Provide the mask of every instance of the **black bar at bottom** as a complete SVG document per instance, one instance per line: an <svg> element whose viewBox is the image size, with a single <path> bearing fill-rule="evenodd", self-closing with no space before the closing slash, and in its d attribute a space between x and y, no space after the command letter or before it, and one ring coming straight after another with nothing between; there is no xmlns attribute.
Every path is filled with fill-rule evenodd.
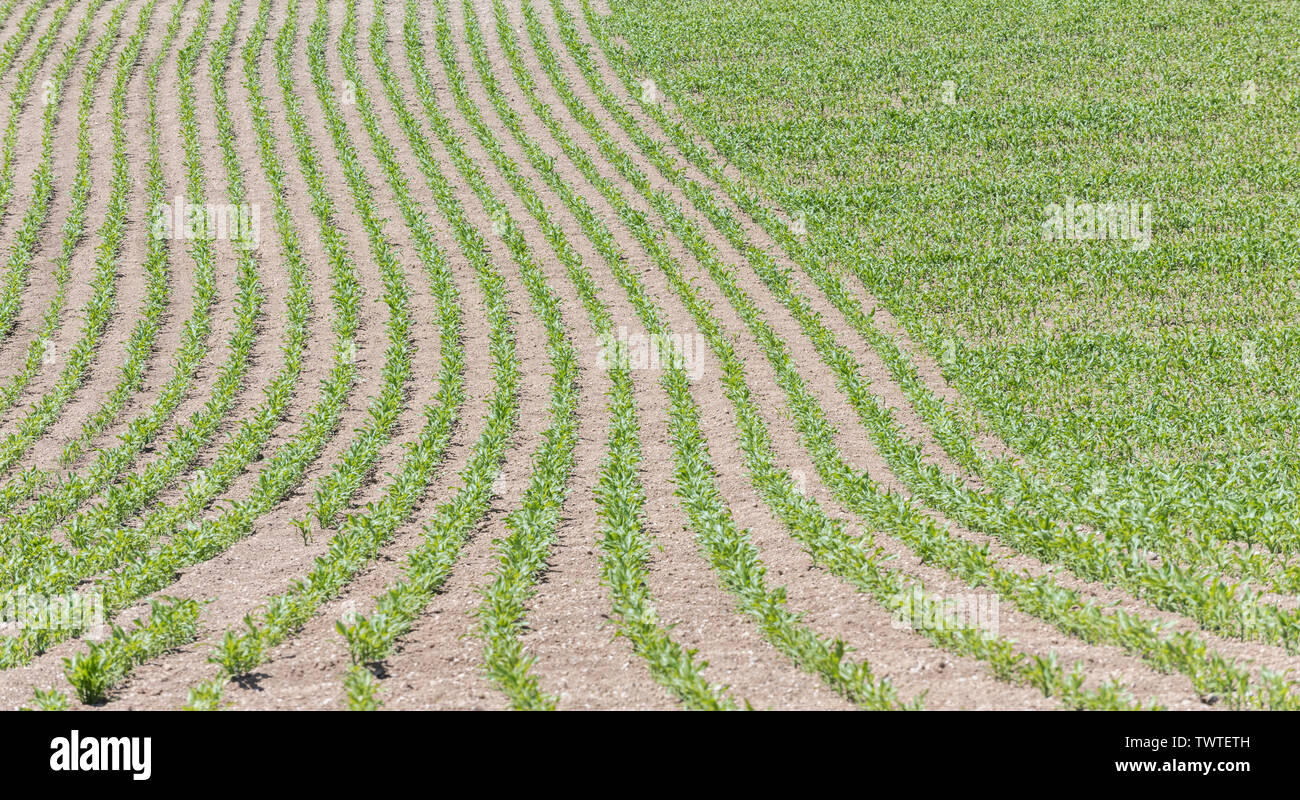
<svg viewBox="0 0 1300 800"><path fill-rule="evenodd" d="M114 784L121 788L272 788L382 791L391 779L402 776L429 790L468 792L445 783L447 777L475 775L489 779L480 789L566 787L612 791L621 786L697 791L713 784L726 791L752 787L772 791L771 780L811 781L814 792L827 780L863 792L902 786L929 792L939 785L1026 787L1043 780L1042 788L1181 784L1190 780L1222 788L1261 777L1283 780L1291 775L1294 761L1293 717L1281 713L1139 714L1028 713L918 713L706 715L608 714L535 715L394 713L10 713L0 721L0 767L12 788L54 789Z"/></svg>

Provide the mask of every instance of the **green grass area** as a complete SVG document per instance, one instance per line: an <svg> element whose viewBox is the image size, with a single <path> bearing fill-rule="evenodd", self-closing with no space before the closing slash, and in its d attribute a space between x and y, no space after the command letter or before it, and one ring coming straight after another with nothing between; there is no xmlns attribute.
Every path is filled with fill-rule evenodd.
<svg viewBox="0 0 1300 800"><path fill-rule="evenodd" d="M1071 482L1099 464L1136 469L1141 476L1176 467L1204 478L1243 463L1267 464L1260 485L1290 485L1295 465L1300 338L1296 330L1300 83L1300 4L1277 2L870 2L863 0L614 0L607 22L637 66L720 153L766 190L793 218L804 214L811 237L846 271L856 272L941 362L946 375L1014 447ZM1047 206L1075 202L1151 204L1151 246L1128 240L1045 240Z"/></svg>

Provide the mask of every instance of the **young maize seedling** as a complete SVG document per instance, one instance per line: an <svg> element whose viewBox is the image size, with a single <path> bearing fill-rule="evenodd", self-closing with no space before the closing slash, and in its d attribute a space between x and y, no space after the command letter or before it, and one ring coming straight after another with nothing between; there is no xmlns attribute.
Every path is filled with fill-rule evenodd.
<svg viewBox="0 0 1300 800"><path fill-rule="evenodd" d="M376 711L382 709L382 702L379 698L380 685L371 672L366 668L359 666L353 666L348 672L344 680L344 687L346 692L349 709L355 711Z"/></svg>
<svg viewBox="0 0 1300 800"><path fill-rule="evenodd" d="M68 697L62 692L56 689L43 690L38 687L33 687L33 701L35 709L24 707L20 710L61 711L69 710L70 705Z"/></svg>

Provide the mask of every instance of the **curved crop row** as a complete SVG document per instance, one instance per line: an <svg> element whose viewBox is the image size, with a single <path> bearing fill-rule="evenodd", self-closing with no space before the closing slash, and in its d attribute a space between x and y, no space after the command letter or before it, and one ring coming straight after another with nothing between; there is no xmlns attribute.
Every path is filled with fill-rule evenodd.
<svg viewBox="0 0 1300 800"><path fill-rule="evenodd" d="M389 482L381 499L346 517L339 531L331 538L327 554L315 560L315 566L305 578L295 580L288 591L269 600L265 611L245 617L243 633L228 629L210 659L221 666L220 676L190 689L190 708L217 708L225 680L247 673L264 659L268 649L292 634L314 614L319 605L335 595L409 516L425 490L450 440L452 424L463 396L463 351L460 342L460 313L445 257L435 245L422 216L405 193L400 171L390 162L384 166L416 241L439 303L442 367L439 377L439 391L425 411L426 422L416 441L407 446L400 471ZM307 42L309 65L334 148L344 168L344 174L377 260L393 258L376 213L368 177L358 160L328 80L324 60L327 12L319 2ZM291 92L287 62L297 35L297 0L289 0L288 19L277 42L277 62L285 93ZM514 355L509 337L493 345L507 357ZM513 390L509 390L502 405L513 421Z"/></svg>
<svg viewBox="0 0 1300 800"><path fill-rule="evenodd" d="M939 398L920 380L910 358L893 339L865 320L857 300L845 296L835 263L846 263L867 287L888 286L880 261L864 254L847 259L833 254L812 220L808 236L795 236L744 179L727 177L681 125L656 104L639 101L642 109L656 120L682 152L779 243L824 290L850 323L884 359L894 378L950 456L1017 504L1026 503L1062 518L1088 523L1188 563L1206 562L1223 571L1264 582L1276 591L1288 594L1300 581L1300 569L1285 556L1294 551L1296 521L1282 511L1295 495L1286 470L1241 461L1230 462L1225 470L1189 470L1186 465L1124 473L1082 458L1071 461L1068 453L1053 456L1052 469L1065 472L1044 478L1042 464L1033 472L1006 458L991 456L974 444L974 427L967 414ZM1000 436L1024 453L1041 452L1042 439L992 403L983 402L982 411L995 417ZM612 42L586 2L584 6L589 28L633 98L641 93L618 45ZM957 371L959 378L978 375L977 354L948 336L948 344L956 348L945 361L945 372ZM1236 540L1265 547L1283 557L1268 558L1258 552L1241 552L1228 544ZM933 348L943 335L921 323ZM966 389L980 389L979 383L962 381ZM714 132L701 120L705 134ZM563 31L565 14L559 11ZM584 54L575 51L581 65Z"/></svg>
<svg viewBox="0 0 1300 800"><path fill-rule="evenodd" d="M692 314L723 365L727 395L735 406L745 460L759 494L795 537L819 561L892 610L905 603L927 605L931 602L920 585L905 586L899 574L883 568L871 548L855 543L842 526L829 520L816 504L795 488L789 475L775 466L767 431L746 385L743 366L679 268L651 237L638 235ZM947 629L919 631L933 642L952 651L988 661L995 675L1004 680L1038 686L1049 696L1058 695L1071 706L1099 708L1130 703L1119 685L1107 684L1095 692L1081 692L1079 677L1058 670L1044 673L1042 666L1055 661L1038 657L1030 660L1007 641L962 625ZM686 240L693 253L710 267L710 274L723 285L730 279L700 237L662 195L650 194L642 177L625 161L618 166L669 222L672 229ZM590 129L596 125L583 111L543 53L543 67L578 118ZM602 183L581 151L561 143L594 185ZM621 154L605 140L604 151L617 163ZM543 114L551 133L560 141L565 135ZM607 186L601 190L618 208L622 203ZM510 27L499 17L498 30L504 40ZM537 33L530 6L524 6L533 34ZM794 409L800 418L815 412L805 406ZM788 357L777 366L791 372ZM516 77L523 83L522 69L516 69ZM519 65L515 56L511 66Z"/></svg>
<svg viewBox="0 0 1300 800"><path fill-rule="evenodd" d="M4 342L13 332L30 269L41 221L50 199L52 175L48 166L43 170L38 166L34 179L32 204L10 250L10 255L0 282L0 342ZM37 41L32 54L19 72L10 94L9 111L0 148L0 219L8 212L14 185L14 156L18 141L19 120L36 77L56 42L64 21L74 6L73 0L65 0L56 9L46 30ZM89 26L83 24L78 32L74 49L79 50L89 32ZM88 18L100 7L96 4L88 8ZM50 141L47 133L42 139Z"/></svg>
<svg viewBox="0 0 1300 800"><path fill-rule="evenodd" d="M613 596L615 619L656 678L692 708L734 708L725 691L708 683L700 674L705 665L694 661L693 654L681 648L657 619L645 580L650 545L641 521L644 496L636 470L639 459L638 429L629 370L619 362L610 370L614 386L610 404L613 421L596 499L605 521L602 562L604 577ZM613 324L608 308L598 299L595 283L563 231L512 159L504 152L485 125L475 105L467 98L461 73L452 70L451 81L455 104L496 167L539 225L578 293L595 332L608 334ZM412 80L428 121L460 171L487 207L496 205L482 175L438 107L423 55L423 40L415 0L406 0L403 37ZM384 74L387 55L379 52L388 35L383 13L378 12L370 35L376 63ZM513 237L518 227L506 214L507 236Z"/></svg>
<svg viewBox="0 0 1300 800"><path fill-rule="evenodd" d="M557 527L576 442L576 358L555 299L517 230L506 231L506 244L519 267L534 310L547 330L549 356L553 367L551 407L552 422L532 458L533 474L520 507L505 520L511 534L497 545L501 566L486 591L486 602L481 609L488 672L518 708L552 707L553 703L527 671L531 662L522 654L517 635L534 575L544 568L548 548ZM471 525L485 514L490 494L482 493L483 480L498 472L500 455L492 452L506 442L502 436L481 452L485 457L471 464L463 475L467 491L433 512L436 524L425 533L429 548L419 549L410 557L409 579L394 586L378 599L376 615L340 627L352 646L354 660L363 663L382 659L399 633L405 630L445 577ZM381 14L377 14L371 32L371 51L384 88L437 205L451 224L461 247L482 274L486 272L485 241L469 223L434 160L415 114L408 110L381 47L386 35ZM339 46L343 65L356 90L356 102L364 124L392 184L398 176L387 139L382 132L355 60L356 0L350 0ZM507 422L503 414L500 420L490 419L485 438ZM423 563L418 556L434 553L440 556Z"/></svg>
<svg viewBox="0 0 1300 800"><path fill-rule="evenodd" d="M90 296L82 313L84 319L79 337L66 356L66 362L52 390L43 395L28 411L14 431L0 440L0 475L16 465L55 423L84 382L111 316L125 231L130 180L125 127L127 89L154 6L148 4L134 33L118 59L110 99L109 122L112 147L109 196L106 211L101 222ZM56 275L66 283L71 259L83 236L89 188L90 134L88 124L94 97L89 86L82 93L79 110L78 165L73 188L73 208L65 223L61 250L56 262ZM0 513L6 513L23 500L32 496L52 478L51 473L33 467L23 471L0 487ZM154 275L168 256L164 241L152 239L145 271ZM160 202L164 191L160 169L151 165L148 192L150 199ZM163 54L150 65L150 81L155 82ZM50 309L55 318L47 318L47 331L57 324L57 309ZM174 14L174 25L179 25L181 1ZM156 126L156 108L151 112ZM108 58L107 48L101 58Z"/></svg>
<svg viewBox="0 0 1300 800"><path fill-rule="evenodd" d="M869 482L854 481L833 449L823 416L813 408L813 402L796 383L786 384L794 403L816 413L809 415L796 411L796 421L812 439L809 448L820 471L834 493L875 527L896 532L913 548L928 538L927 550L940 538L950 543L954 555L947 568L951 570L959 564L967 579L976 574L978 583L988 582L990 574L998 573L987 554L982 554L942 533L914 510L906 510L906 504L882 497ZM1077 621L1066 622L1075 612L1060 613L1065 606L1053 603L1053 618L1043 617L1060 626L1068 625L1092 641L1102 638L1128 647L1159 666L1188 672L1208 696L1224 684L1239 685L1247 674L1216 656L1217 662L1209 666L1199 665L1182 651L1204 649L1205 645L1191 636L1192 645L1183 639L1184 635L1165 638L1153 634L1150 623L1139 623L1124 613L1101 619L1091 606L1077 611ZM1007 597L1019 603L1018 596L1026 599L1023 611L1047 585L1002 573L994 585L1017 586ZM895 439L880 443L887 456L894 456L890 466L915 466L920 454ZM778 341L762 330L757 333L775 367L796 382ZM1284 702L1276 698L1277 677L1264 672L1257 693L1250 691L1233 693L1244 705L1257 695L1273 698L1270 702ZM724 277L719 284L737 306L738 313L756 328L762 328L751 306L746 310L743 299ZM928 528L924 538L917 538L918 522ZM1074 593L1056 588L1054 593L1073 599ZM946 484L953 493L964 491L952 481ZM1135 629L1145 630L1143 635L1132 635ZM1220 678L1226 671L1232 678Z"/></svg>
<svg viewBox="0 0 1300 800"><path fill-rule="evenodd" d="M891 684L874 677L867 663L845 659L848 648L844 641L823 639L805 625L785 605L783 591L767 589L763 576L765 570L755 546L736 524L715 483L711 458L699 424L699 410L690 396L689 381L680 363L669 364L661 383L670 397L669 432L674 451L674 482L693 531L726 589L736 598L742 610L754 618L766 638L797 665L813 673L851 701L868 708L891 708L910 705L899 701ZM465 4L466 23L475 66L494 106L526 151L532 145L531 161L567 202L619 281L649 334L667 334L660 310L614 248L610 235L602 222L597 230L590 207L554 174L554 165L540 158L496 85L472 6ZM649 254L664 257L662 241L655 236L643 218L625 204L620 195L592 172L587 179L599 187ZM509 28L501 14L497 22L512 73L534 109L555 136L558 131L548 110L532 90L532 78L519 62ZM569 154L578 155L560 134L556 139Z"/></svg>
<svg viewBox="0 0 1300 800"><path fill-rule="evenodd" d="M211 308L215 300L215 252L210 239L201 236L194 241L193 250L198 268L194 315L189 320L177 361L177 369L150 414L131 423L119 446L101 452L90 472L70 476L39 496L33 505L8 519L3 532L41 530L71 514L80 503L107 486L102 500L67 524L68 539L81 546L140 510L188 467L219 430L242 386L249 364L263 298L251 253L244 249L236 273L236 326L229 339L229 355L218 370L216 384L207 403L174 432L161 458L149 464L141 473L122 475L179 404L208 350ZM189 175L188 198L199 204L204 203L202 160L194 97L193 75L211 14L210 0L200 7L199 24L179 54L181 128Z"/></svg>
<svg viewBox="0 0 1300 800"><path fill-rule="evenodd" d="M0 389L0 413L13 407L44 363L54 360L52 337L60 325L62 312L66 304L68 284L71 276L70 261L84 234L86 213L89 197L91 144L89 124L90 111L94 100L94 89L115 42L120 23L119 19L108 26L114 33L113 38L101 38L92 51L88 60L78 104L76 165L70 191L71 201L67 216L61 229L60 250L54 261L53 277L56 289L43 316L42 327L29 346L21 369L9 377ZM51 95L61 100L66 76L59 76ZM37 408L51 403L51 393L47 393L36 403ZM31 412L21 425L33 425L27 421L40 415ZM125 6L119 6L113 14L125 14ZM53 111L47 107L46 116L53 115Z"/></svg>

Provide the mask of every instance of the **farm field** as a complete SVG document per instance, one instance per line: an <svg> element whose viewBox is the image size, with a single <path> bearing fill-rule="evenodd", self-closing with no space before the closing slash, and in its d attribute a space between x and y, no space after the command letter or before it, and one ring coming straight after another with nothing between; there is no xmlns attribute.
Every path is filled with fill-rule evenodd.
<svg viewBox="0 0 1300 800"><path fill-rule="evenodd" d="M58 710L765 710L1286 710L1300 708L1300 392L1298 4L1282 2L889 2L810 0L0 0L0 708Z"/></svg>

